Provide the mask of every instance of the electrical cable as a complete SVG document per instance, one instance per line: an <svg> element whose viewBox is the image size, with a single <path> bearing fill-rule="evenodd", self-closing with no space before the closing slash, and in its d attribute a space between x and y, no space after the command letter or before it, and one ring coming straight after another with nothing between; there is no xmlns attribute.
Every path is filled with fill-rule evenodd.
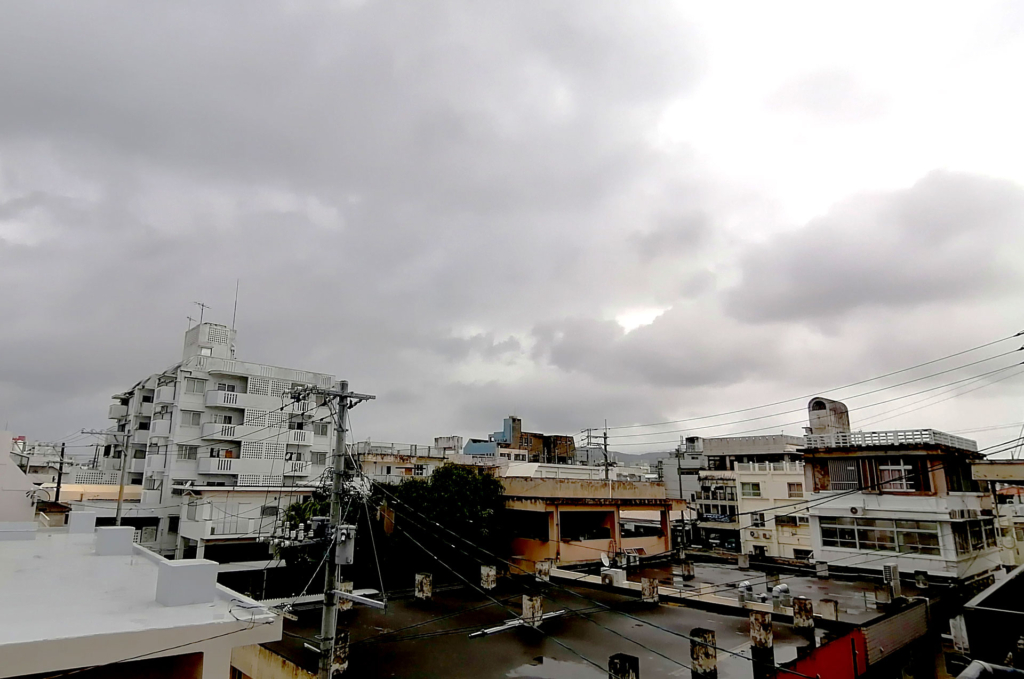
<svg viewBox="0 0 1024 679"><path fill-rule="evenodd" d="M899 374L982 349L1024 335L1024 330L1014 334L936 359L932 360L863 380L809 394L767 404L710 415L648 424L617 425L606 428L610 430L659 426L711 418L751 411L815 397Z"/></svg>

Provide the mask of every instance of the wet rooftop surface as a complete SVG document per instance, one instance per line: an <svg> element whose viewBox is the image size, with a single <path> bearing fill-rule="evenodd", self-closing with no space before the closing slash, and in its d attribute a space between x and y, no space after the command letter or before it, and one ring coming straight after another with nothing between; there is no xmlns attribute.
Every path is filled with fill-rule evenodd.
<svg viewBox="0 0 1024 679"><path fill-rule="evenodd" d="M874 608L874 594L877 583L867 580L841 579L834 575L827 579L819 579L813 575L795 574L782 572L780 576L780 582L789 585L792 596L804 596L815 602L815 612L819 610L817 602L822 599L833 599L839 602L840 620L853 623L863 623L884 614ZM692 581L682 581L680 566L667 564L630 571L629 580L639 582L642 577L655 577L664 584L688 590L695 590L700 583L720 585L720 597L736 597L736 582L750 580L755 593L767 593L769 603L771 588L765 585L765 572L751 569L741 569L734 565L724 564L696 564L695 577ZM904 581L902 585L902 595L908 597L928 594Z"/></svg>
<svg viewBox="0 0 1024 679"><path fill-rule="evenodd" d="M349 676L431 678L509 677L547 679L606 679L609 656L622 652L640 657L641 677L690 677L690 641L644 623L648 622L688 636L693 628L701 627L716 630L720 677L753 677L747 615L725 615L671 604L649 605L630 597L595 589L579 588L562 589L553 585L543 585L545 612L559 610L592 611L599 602L640 619L642 623L612 611L591 612L588 617L578 614L544 621L541 632L528 628L518 628L470 640L470 631L495 626L515 616L472 589L456 589L434 594L432 601L405 599L389 602L387 612L358 606L339 615L339 628L349 630L351 637ZM318 655L303 647L304 642L318 644L320 608L299 612L299 621L286 621L283 641L265 645L314 673ZM808 643L786 624L773 624L776 663L795 659L797 646ZM524 586L537 587L530 582L502 579L492 594L519 615ZM444 616L448 617L402 631L397 630Z"/></svg>

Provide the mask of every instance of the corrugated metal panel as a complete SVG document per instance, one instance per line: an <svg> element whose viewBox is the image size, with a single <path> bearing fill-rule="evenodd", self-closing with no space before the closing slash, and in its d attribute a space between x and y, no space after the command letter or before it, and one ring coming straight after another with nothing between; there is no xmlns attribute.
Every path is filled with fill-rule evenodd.
<svg viewBox="0 0 1024 679"><path fill-rule="evenodd" d="M912 608L868 626L863 629L868 655L868 664L875 664L890 654L902 648L926 634L927 628L927 608L922 602Z"/></svg>

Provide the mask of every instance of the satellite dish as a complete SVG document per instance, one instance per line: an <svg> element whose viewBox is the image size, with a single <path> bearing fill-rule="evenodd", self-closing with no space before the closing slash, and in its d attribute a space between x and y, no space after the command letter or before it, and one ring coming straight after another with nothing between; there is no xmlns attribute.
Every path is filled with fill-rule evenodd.
<svg viewBox="0 0 1024 679"><path fill-rule="evenodd" d="M610 567L610 560L607 554L603 553L600 556L601 560L603 564L606 568Z"/></svg>

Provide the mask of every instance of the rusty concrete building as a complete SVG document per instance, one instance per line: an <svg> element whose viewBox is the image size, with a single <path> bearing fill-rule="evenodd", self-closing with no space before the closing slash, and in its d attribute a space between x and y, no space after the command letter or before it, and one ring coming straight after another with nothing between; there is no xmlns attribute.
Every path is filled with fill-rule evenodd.
<svg viewBox="0 0 1024 679"><path fill-rule="evenodd" d="M526 456L523 461L530 462L564 464L574 464L576 449L574 438L570 435L550 434L523 431L521 418L509 415L504 421L502 430L489 435L487 439L469 439L463 451L466 455L479 456L498 456L500 451L516 451Z"/></svg>

